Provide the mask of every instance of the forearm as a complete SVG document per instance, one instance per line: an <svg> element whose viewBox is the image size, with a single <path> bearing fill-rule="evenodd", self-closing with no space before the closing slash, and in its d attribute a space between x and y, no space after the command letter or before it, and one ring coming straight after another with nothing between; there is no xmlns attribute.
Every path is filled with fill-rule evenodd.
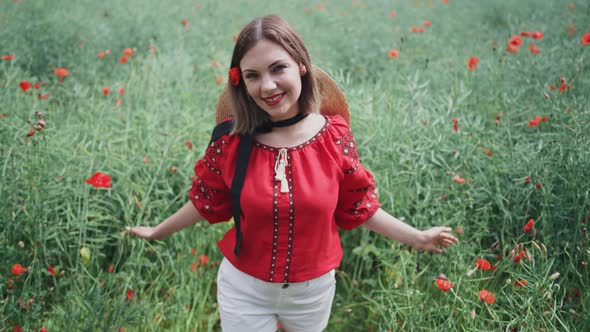
<svg viewBox="0 0 590 332"><path fill-rule="evenodd" d="M380 208L373 216L363 223L364 227L391 239L407 244L413 247L417 247L423 240L423 232L399 220Z"/></svg>
<svg viewBox="0 0 590 332"><path fill-rule="evenodd" d="M190 200L185 205L161 223L155 227L154 232L154 239L162 239L167 237L172 234L203 220L203 218Z"/></svg>

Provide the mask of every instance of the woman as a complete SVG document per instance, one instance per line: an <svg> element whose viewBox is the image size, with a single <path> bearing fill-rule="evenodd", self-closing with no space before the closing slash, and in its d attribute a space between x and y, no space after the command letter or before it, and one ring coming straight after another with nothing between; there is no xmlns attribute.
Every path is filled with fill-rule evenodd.
<svg viewBox="0 0 590 332"><path fill-rule="evenodd" d="M235 226L217 243L224 256L218 274L218 299L222 330L227 331L274 331L278 320L286 331L322 331L327 325L335 289L334 271L339 265L343 254L337 227L348 230L361 225L384 236L410 245L419 250L440 252L458 241L447 227L434 227L425 231L420 231L396 219L380 208L373 176L359 163L354 138L347 123L341 116L327 116L319 113L320 98L313 68L307 50L297 33L280 17L271 15L254 20L244 27L237 40L231 62L228 85L233 115L230 124L231 129L213 138L204 156L195 166L196 177L189 195L190 200L176 213L155 227L133 227L128 232L145 239L161 239L204 219L211 223L226 221L235 216ZM240 171L245 173L237 205L232 203L232 184ZM245 158L239 157L240 143L250 140L253 144L246 157L245 167L235 165Z"/></svg>

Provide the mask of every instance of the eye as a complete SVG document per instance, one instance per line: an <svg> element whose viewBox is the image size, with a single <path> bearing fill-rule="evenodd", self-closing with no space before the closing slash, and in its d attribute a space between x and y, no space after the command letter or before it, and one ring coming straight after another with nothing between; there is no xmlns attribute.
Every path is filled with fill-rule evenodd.
<svg viewBox="0 0 590 332"><path fill-rule="evenodd" d="M288 67L285 65L280 64L276 66L273 69L274 72L278 72L283 70L284 69Z"/></svg>
<svg viewBox="0 0 590 332"><path fill-rule="evenodd" d="M245 75L245 78L248 79L254 79L258 77L258 75L254 73L249 73Z"/></svg>

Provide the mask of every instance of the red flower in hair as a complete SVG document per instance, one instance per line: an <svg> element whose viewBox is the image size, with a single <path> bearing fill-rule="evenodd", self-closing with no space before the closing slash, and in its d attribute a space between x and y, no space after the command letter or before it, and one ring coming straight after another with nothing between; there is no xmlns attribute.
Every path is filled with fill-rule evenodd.
<svg viewBox="0 0 590 332"><path fill-rule="evenodd" d="M240 82L241 78L241 73L238 67L232 67L229 71L229 79L232 85L234 86L238 86Z"/></svg>

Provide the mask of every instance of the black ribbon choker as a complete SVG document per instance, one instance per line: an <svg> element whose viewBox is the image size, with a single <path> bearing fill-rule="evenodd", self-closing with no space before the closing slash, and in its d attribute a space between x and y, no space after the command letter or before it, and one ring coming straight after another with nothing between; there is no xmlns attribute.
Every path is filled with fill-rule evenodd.
<svg viewBox="0 0 590 332"><path fill-rule="evenodd" d="M308 116L310 114L299 113L298 114L291 118L284 120L274 122L270 121L268 121L263 124L259 127L258 127L256 131L260 133L264 133L271 132L273 127L285 127L293 125L299 122Z"/></svg>

